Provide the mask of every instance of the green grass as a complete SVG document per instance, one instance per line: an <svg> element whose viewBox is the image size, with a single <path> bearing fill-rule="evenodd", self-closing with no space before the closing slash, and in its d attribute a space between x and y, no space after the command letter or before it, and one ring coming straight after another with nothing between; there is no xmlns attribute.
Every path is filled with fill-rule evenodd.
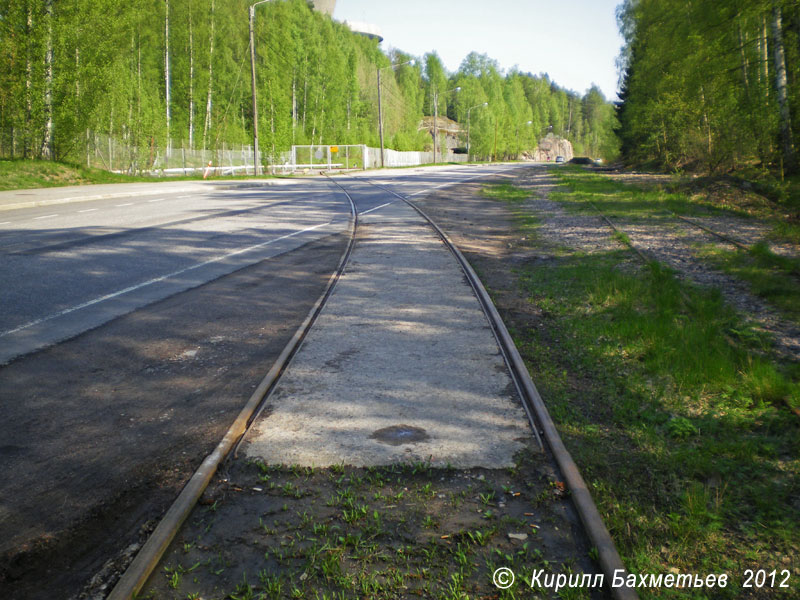
<svg viewBox="0 0 800 600"><path fill-rule="evenodd" d="M496 183L482 186L482 194L487 197L510 202L522 202L530 196L529 192L519 188L510 183Z"/></svg>
<svg viewBox="0 0 800 600"><path fill-rule="evenodd" d="M731 250L712 245L703 246L700 250L700 255L721 270L747 282L752 292L761 297L777 308L788 318L800 324L800 260L773 254L765 243L758 243L748 251Z"/></svg>
<svg viewBox="0 0 800 600"><path fill-rule="evenodd" d="M541 238L520 204L509 204L518 217L517 225L538 256L549 251L551 259L517 269L519 290L544 319L538 327L515 328L512 333L570 452L579 466L630 570L640 573L661 573L672 567L684 572L729 573L734 583L724 590L714 590L713 598L740 597L742 576L746 568L786 569L798 567L790 561L800 553L800 521L797 516L800 487L800 420L788 406L800 406L800 368L770 356L768 341L723 302L719 293L689 286L656 262L643 267L627 249L589 255L574 250L553 249ZM645 218L654 195L662 192L636 192L595 176L564 171L564 177L573 190L559 198L576 206L588 199ZM682 590L640 591L642 598L686 597ZM791 582L795 593L800 587L800 577L794 571Z"/></svg>
<svg viewBox="0 0 800 600"><path fill-rule="evenodd" d="M549 198L561 201L568 210L579 212L593 211L589 203L593 203L599 210L611 218L620 217L632 220L640 219L645 220L672 218L672 212L685 216L699 216L713 214L733 214L746 217L750 215L746 212L737 210L733 207L719 207L710 202L693 199L681 192L671 192L660 186L651 186L646 189L614 180L605 176L572 165L556 170L559 180L570 188L568 192L552 192Z"/></svg>
<svg viewBox="0 0 800 600"><path fill-rule="evenodd" d="M137 181L152 180L149 178L141 178L118 175L98 169L89 169L52 161L34 160L0 160L0 190L7 190L91 184L98 183L123 183Z"/></svg>
<svg viewBox="0 0 800 600"><path fill-rule="evenodd" d="M98 169L90 169L80 166L51 161L37 160L6 160L0 159L0 191L52 187L97 184L128 183L142 182L179 181L203 180L200 173L191 176L159 177L121 175ZM213 176L214 180L254 179L250 176ZM270 178L273 176L262 176L258 178Z"/></svg>

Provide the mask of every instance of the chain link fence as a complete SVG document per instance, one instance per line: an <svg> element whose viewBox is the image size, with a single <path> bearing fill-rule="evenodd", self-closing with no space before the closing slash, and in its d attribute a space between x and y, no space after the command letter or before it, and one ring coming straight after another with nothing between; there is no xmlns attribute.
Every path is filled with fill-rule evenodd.
<svg viewBox="0 0 800 600"><path fill-rule="evenodd" d="M155 142L145 145L135 145L104 134L87 131L84 139L79 141L70 155L70 159L88 166L118 173L137 175L168 176L190 175L200 173L215 175L255 175L253 145L224 143L215 149L193 149L180 142L160 148ZM284 173L321 169L329 170L377 168L381 166L381 150L360 145L296 145L289 151L270 156L259 153L259 172ZM414 166L433 162L433 152L402 152L384 149L384 164L388 167ZM0 158L19 158L23 155L21 139L16 131L0 131ZM438 162L467 162L467 155L448 153L439 155Z"/></svg>

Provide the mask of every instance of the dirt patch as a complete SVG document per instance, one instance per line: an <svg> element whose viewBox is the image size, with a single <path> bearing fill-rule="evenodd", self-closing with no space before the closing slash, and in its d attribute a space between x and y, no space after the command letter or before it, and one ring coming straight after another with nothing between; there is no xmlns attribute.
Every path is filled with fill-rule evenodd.
<svg viewBox="0 0 800 600"><path fill-rule="evenodd" d="M74 596L110 558L143 539L203 458L212 450L317 298L340 257L344 239L332 237L240 271L196 289L159 302L50 349L20 359L0 369L0 401L5 417L0 425L0 438L9 449L4 454L4 476L0 484L3 501L0 516L0 596L32 599Z"/></svg>
<svg viewBox="0 0 800 600"><path fill-rule="evenodd" d="M482 598L539 598L552 592L529 587L533 569L562 573L591 573L596 572L564 486L536 448L530 446L517 455L515 466L509 469L437 469L422 463L356 469L344 466L321 469L234 462L197 507L148 584L142 598L179 599L190 597L263 597L276 598L355 597L372 599L461 597ZM502 566L513 570L517 582L504 593L492 584L495 570ZM605 598L603 590L594 590L592 598Z"/></svg>

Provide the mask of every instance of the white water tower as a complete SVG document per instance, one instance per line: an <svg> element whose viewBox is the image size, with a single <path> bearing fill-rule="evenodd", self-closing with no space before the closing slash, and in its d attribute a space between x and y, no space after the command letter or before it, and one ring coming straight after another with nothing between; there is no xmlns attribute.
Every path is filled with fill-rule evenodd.
<svg viewBox="0 0 800 600"><path fill-rule="evenodd" d="M335 8L336 0L312 0L312 2L314 9L327 15L332 17Z"/></svg>

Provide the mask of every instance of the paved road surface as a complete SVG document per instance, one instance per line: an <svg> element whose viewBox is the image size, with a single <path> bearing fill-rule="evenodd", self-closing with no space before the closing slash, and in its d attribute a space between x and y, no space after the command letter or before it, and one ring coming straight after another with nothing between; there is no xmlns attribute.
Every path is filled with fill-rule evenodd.
<svg viewBox="0 0 800 600"><path fill-rule="evenodd" d="M0 364L39 348L66 339L133 310L273 256L278 255L345 228L350 208L340 197L331 195L326 181L302 181L293 185L262 188L124 197L0 212L0 333Z"/></svg>
<svg viewBox="0 0 800 600"><path fill-rule="evenodd" d="M124 196L0 211L0 364L11 361L0 369L0 454L5 468L0 490L0 591L14 589L17 597L66 597L76 592L107 558L137 539L143 522L158 517L205 455L210 452L317 297L343 250L349 204L329 181L315 178L272 187L223 190L216 186L171 193ZM409 196L497 171L501 168L443 167L366 174ZM375 190L357 195L358 211L368 214L387 204L386 195Z"/></svg>

